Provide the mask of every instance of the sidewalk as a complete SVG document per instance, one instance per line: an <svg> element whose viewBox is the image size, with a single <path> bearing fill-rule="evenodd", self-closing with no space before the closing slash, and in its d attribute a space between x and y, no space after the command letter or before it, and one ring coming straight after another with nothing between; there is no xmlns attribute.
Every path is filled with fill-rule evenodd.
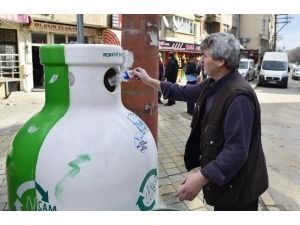
<svg viewBox="0 0 300 225"><path fill-rule="evenodd" d="M185 144L190 132L190 123L192 116L186 113L186 103L182 102L177 102L172 106L159 105L158 126L159 124L158 136L159 177L161 201L161 206L182 210L198 210L202 211L213 210L212 206L206 205L203 201L203 196L202 191L192 202L186 201L180 202L175 196L176 190L178 190L181 181L186 173L183 160ZM9 146L14 136L23 123L27 121L32 116L42 108L44 101L44 92L38 92L26 93L22 92L13 92L9 99L0 99L0 113L1 117L0 126L0 210L8 210L7 199L7 187L5 175L5 161ZM266 192L261 197L259 205L259 210L279 210L270 195Z"/></svg>

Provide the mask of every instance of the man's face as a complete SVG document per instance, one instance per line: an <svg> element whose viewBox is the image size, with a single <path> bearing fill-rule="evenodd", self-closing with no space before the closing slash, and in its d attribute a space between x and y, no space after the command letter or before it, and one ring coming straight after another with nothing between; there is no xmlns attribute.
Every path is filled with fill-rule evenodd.
<svg viewBox="0 0 300 225"><path fill-rule="evenodd" d="M213 77L219 71L220 67L220 61L218 60L214 60L211 56L209 52L209 49L207 49L203 51L204 55L203 53L204 70L205 73Z"/></svg>

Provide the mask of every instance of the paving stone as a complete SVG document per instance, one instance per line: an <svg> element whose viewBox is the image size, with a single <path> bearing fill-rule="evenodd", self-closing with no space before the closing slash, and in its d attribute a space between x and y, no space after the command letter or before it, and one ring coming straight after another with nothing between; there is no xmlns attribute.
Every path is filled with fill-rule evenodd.
<svg viewBox="0 0 300 225"><path fill-rule="evenodd" d="M170 185L171 183L170 179L167 177L165 178L159 179L159 185L162 186L166 185Z"/></svg>
<svg viewBox="0 0 300 225"><path fill-rule="evenodd" d="M214 211L214 207L207 204L205 204L205 207L210 211Z"/></svg>
<svg viewBox="0 0 300 225"><path fill-rule="evenodd" d="M163 163L162 166L166 169L176 168L178 166L174 163Z"/></svg>
<svg viewBox="0 0 300 225"><path fill-rule="evenodd" d="M181 172L185 173L183 172L187 172L187 170L185 166L178 166L178 168Z"/></svg>
<svg viewBox="0 0 300 225"><path fill-rule="evenodd" d="M175 190L173 186L171 185L165 185L167 186L162 186L159 188L160 192L160 195L162 195L175 192Z"/></svg>
<svg viewBox="0 0 300 225"><path fill-rule="evenodd" d="M168 177L168 174L166 172L160 171L159 172L159 178L163 178Z"/></svg>
<svg viewBox="0 0 300 225"><path fill-rule="evenodd" d="M178 167L183 166L184 166L184 161L182 160L178 161L175 161L175 163Z"/></svg>
<svg viewBox="0 0 300 225"><path fill-rule="evenodd" d="M0 203L0 211L4 211L7 204L8 203Z"/></svg>
<svg viewBox="0 0 300 225"><path fill-rule="evenodd" d="M178 191L181 186L181 182L177 182L172 184L176 191Z"/></svg>
<svg viewBox="0 0 300 225"><path fill-rule="evenodd" d="M8 198L7 194L3 195L0 195L0 203L3 203L8 202Z"/></svg>
<svg viewBox="0 0 300 225"><path fill-rule="evenodd" d="M176 175L169 176L170 180L174 183L183 181L184 180L184 176L180 174Z"/></svg>
<svg viewBox="0 0 300 225"><path fill-rule="evenodd" d="M158 157L160 160L167 158L168 159L171 157L166 153L160 154L159 152Z"/></svg>
<svg viewBox="0 0 300 225"><path fill-rule="evenodd" d="M267 207L268 211L280 211L280 209L278 207L274 206L269 206Z"/></svg>
<svg viewBox="0 0 300 225"><path fill-rule="evenodd" d="M175 196L176 193L175 192L173 193L166 194L161 197L163 202L165 205L169 205L177 203L180 203L179 199Z"/></svg>
<svg viewBox="0 0 300 225"><path fill-rule="evenodd" d="M193 211L209 211L207 207L203 206L205 207L198 208Z"/></svg>
<svg viewBox="0 0 300 225"><path fill-rule="evenodd" d="M168 155L168 158L162 158L158 159L162 162L160 163L169 163L174 162Z"/></svg>
<svg viewBox="0 0 300 225"><path fill-rule="evenodd" d="M169 176L171 175L180 174L181 173L179 169L177 168L170 168L172 169L167 169L166 171Z"/></svg>
<svg viewBox="0 0 300 225"><path fill-rule="evenodd" d="M181 202L178 203L167 205L167 208L176 209L182 211L187 211L188 210L186 206Z"/></svg>
<svg viewBox="0 0 300 225"><path fill-rule="evenodd" d="M184 161L183 156L172 156L172 158L171 156L172 160L177 161L183 161L183 159Z"/></svg>
<svg viewBox="0 0 300 225"><path fill-rule="evenodd" d="M201 199L197 197L192 201L184 201L184 203L187 207L189 210L193 210L203 207L205 207L205 204L200 200Z"/></svg>
<svg viewBox="0 0 300 225"><path fill-rule="evenodd" d="M264 205L269 206L274 206L276 205L273 200L273 199L267 191L265 192L261 195L262 202L263 200Z"/></svg>
<svg viewBox="0 0 300 225"><path fill-rule="evenodd" d="M182 154L177 151L173 151L168 153L170 154L168 155L173 156L181 156Z"/></svg>
<svg viewBox="0 0 300 225"><path fill-rule="evenodd" d="M7 187L1 187L0 185L0 196L3 195L7 194Z"/></svg>

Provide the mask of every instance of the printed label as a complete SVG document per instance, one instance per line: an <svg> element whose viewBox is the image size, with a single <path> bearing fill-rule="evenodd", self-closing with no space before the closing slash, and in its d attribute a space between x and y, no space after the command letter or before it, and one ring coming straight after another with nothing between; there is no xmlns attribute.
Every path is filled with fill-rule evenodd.
<svg viewBox="0 0 300 225"><path fill-rule="evenodd" d="M18 187L17 192L17 198L14 204L16 208L17 211L25 210L30 211L34 210L43 211L55 211L57 210L56 206L50 205L49 200L48 191L45 191L36 181L32 180L33 181L28 181L24 182ZM41 200L37 201L36 197L33 198L30 196L24 193L30 190L35 190L41 196Z"/></svg>
<svg viewBox="0 0 300 225"><path fill-rule="evenodd" d="M137 127L139 131L134 137L134 143L136 147L140 152L144 153L147 149L147 143L148 143L145 139L145 135L149 130L144 122L138 117L133 113L128 113L128 114L127 118Z"/></svg>
<svg viewBox="0 0 300 225"><path fill-rule="evenodd" d="M103 52L103 57L123 57L123 53L119 52L113 52L107 53L108 52L104 53Z"/></svg>
<svg viewBox="0 0 300 225"><path fill-rule="evenodd" d="M157 191L156 188L158 181L157 174L157 170L155 169L153 169L149 171L145 177L140 187L139 192L140 190L140 195L136 204L137 204L140 210L145 211L151 210L155 205L155 199Z"/></svg>
<svg viewBox="0 0 300 225"><path fill-rule="evenodd" d="M48 83L50 84L53 83L58 80L59 76L60 75L55 74L54 73Z"/></svg>

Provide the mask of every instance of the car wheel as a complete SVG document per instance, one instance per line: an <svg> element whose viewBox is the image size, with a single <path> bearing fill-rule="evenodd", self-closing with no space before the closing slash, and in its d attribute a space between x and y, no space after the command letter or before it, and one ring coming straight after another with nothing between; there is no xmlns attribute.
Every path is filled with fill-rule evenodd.
<svg viewBox="0 0 300 225"><path fill-rule="evenodd" d="M281 88L287 88L288 86L288 81L287 80L281 84Z"/></svg>

